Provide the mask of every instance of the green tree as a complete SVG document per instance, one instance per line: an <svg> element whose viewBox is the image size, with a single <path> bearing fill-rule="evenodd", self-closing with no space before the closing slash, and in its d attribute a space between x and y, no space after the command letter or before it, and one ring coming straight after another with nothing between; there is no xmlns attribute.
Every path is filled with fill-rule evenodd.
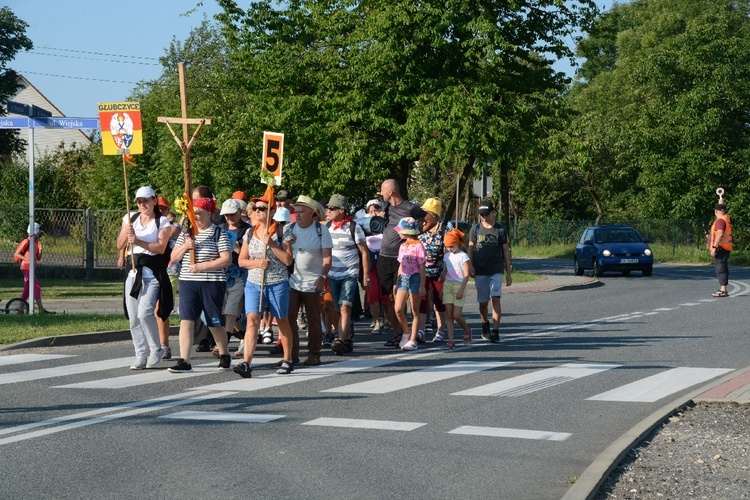
<svg viewBox="0 0 750 500"><path fill-rule="evenodd" d="M12 61L17 53L23 50L29 50L33 48L32 42L25 34L28 24L16 17L9 7L5 6L0 9L0 116L6 115L7 111L3 106L16 92L19 88L16 72L6 66ZM0 158L9 159L11 154L22 150L26 144L20 137L17 130L0 130Z"/></svg>

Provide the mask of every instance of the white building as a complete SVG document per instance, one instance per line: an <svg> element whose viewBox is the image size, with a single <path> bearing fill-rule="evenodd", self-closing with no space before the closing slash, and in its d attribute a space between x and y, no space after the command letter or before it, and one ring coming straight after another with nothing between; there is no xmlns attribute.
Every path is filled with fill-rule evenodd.
<svg viewBox="0 0 750 500"><path fill-rule="evenodd" d="M53 150L63 143L66 148L70 148L73 144L87 146L92 142L83 130L58 128L34 128L34 147L35 157L38 158L45 153ZM52 117L62 117L66 116L23 76L19 75L17 80L20 85L19 91L9 100L23 104L33 105L51 112ZM28 142L29 136L28 129L20 129L20 137ZM20 116L8 112L9 117Z"/></svg>

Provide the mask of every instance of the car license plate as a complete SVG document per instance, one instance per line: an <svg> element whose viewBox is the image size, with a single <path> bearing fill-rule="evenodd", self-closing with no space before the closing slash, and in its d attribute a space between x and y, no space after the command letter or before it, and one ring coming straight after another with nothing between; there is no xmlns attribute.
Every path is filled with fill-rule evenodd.
<svg viewBox="0 0 750 500"><path fill-rule="evenodd" d="M621 259L621 264L634 264L638 263L638 259Z"/></svg>

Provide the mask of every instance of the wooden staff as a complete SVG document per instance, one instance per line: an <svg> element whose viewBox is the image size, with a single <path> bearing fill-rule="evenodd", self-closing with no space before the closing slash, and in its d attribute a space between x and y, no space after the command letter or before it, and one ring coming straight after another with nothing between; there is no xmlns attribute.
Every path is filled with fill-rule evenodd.
<svg viewBox="0 0 750 500"><path fill-rule="evenodd" d="M122 159L124 179L125 193L126 211L128 220L131 228L132 228L132 224L130 210L129 197L128 178L127 173L126 156L122 154ZM132 245L129 242L127 247L130 252L131 259L131 269L135 272L135 259Z"/></svg>
<svg viewBox="0 0 750 500"><path fill-rule="evenodd" d="M260 291L259 306L259 310L262 317L263 314L263 295L265 280L266 270L265 267L262 271L262 275ZM266 231L270 238L271 234L269 233L270 225L270 217L272 202L273 201L268 201L268 206L266 220ZM267 255L268 242L266 241L262 255L262 258L265 259ZM271 191L269 198L269 200L272 200L274 195L273 189L270 185L266 192Z"/></svg>
<svg viewBox="0 0 750 500"><path fill-rule="evenodd" d="M455 228L459 230L458 223L459 203L460 177L460 173L458 176L457 174L456 201L455 223Z"/></svg>

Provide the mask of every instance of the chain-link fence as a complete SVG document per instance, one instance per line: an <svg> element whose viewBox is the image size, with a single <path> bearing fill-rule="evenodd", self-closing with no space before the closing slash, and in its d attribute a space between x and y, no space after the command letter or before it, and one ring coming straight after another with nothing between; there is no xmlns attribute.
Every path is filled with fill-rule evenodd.
<svg viewBox="0 0 750 500"><path fill-rule="evenodd" d="M35 220L41 225L43 250L43 262L45 266L83 267L87 269L104 268L116 268L117 259L116 241L124 212L111 210L94 210L90 208L85 210L35 209ZM607 221L608 224L623 224L633 226L645 238L651 242L665 245L701 248L705 245L705 235L710 227L712 220L646 219L642 220ZM510 229L511 240L514 245L537 246L563 245L574 246L585 228L592 225L594 221L541 221L513 220ZM28 224L28 210L24 208L0 208L0 263L13 263L13 254L18 242L25 238ZM742 234L735 231L735 246L741 244Z"/></svg>

